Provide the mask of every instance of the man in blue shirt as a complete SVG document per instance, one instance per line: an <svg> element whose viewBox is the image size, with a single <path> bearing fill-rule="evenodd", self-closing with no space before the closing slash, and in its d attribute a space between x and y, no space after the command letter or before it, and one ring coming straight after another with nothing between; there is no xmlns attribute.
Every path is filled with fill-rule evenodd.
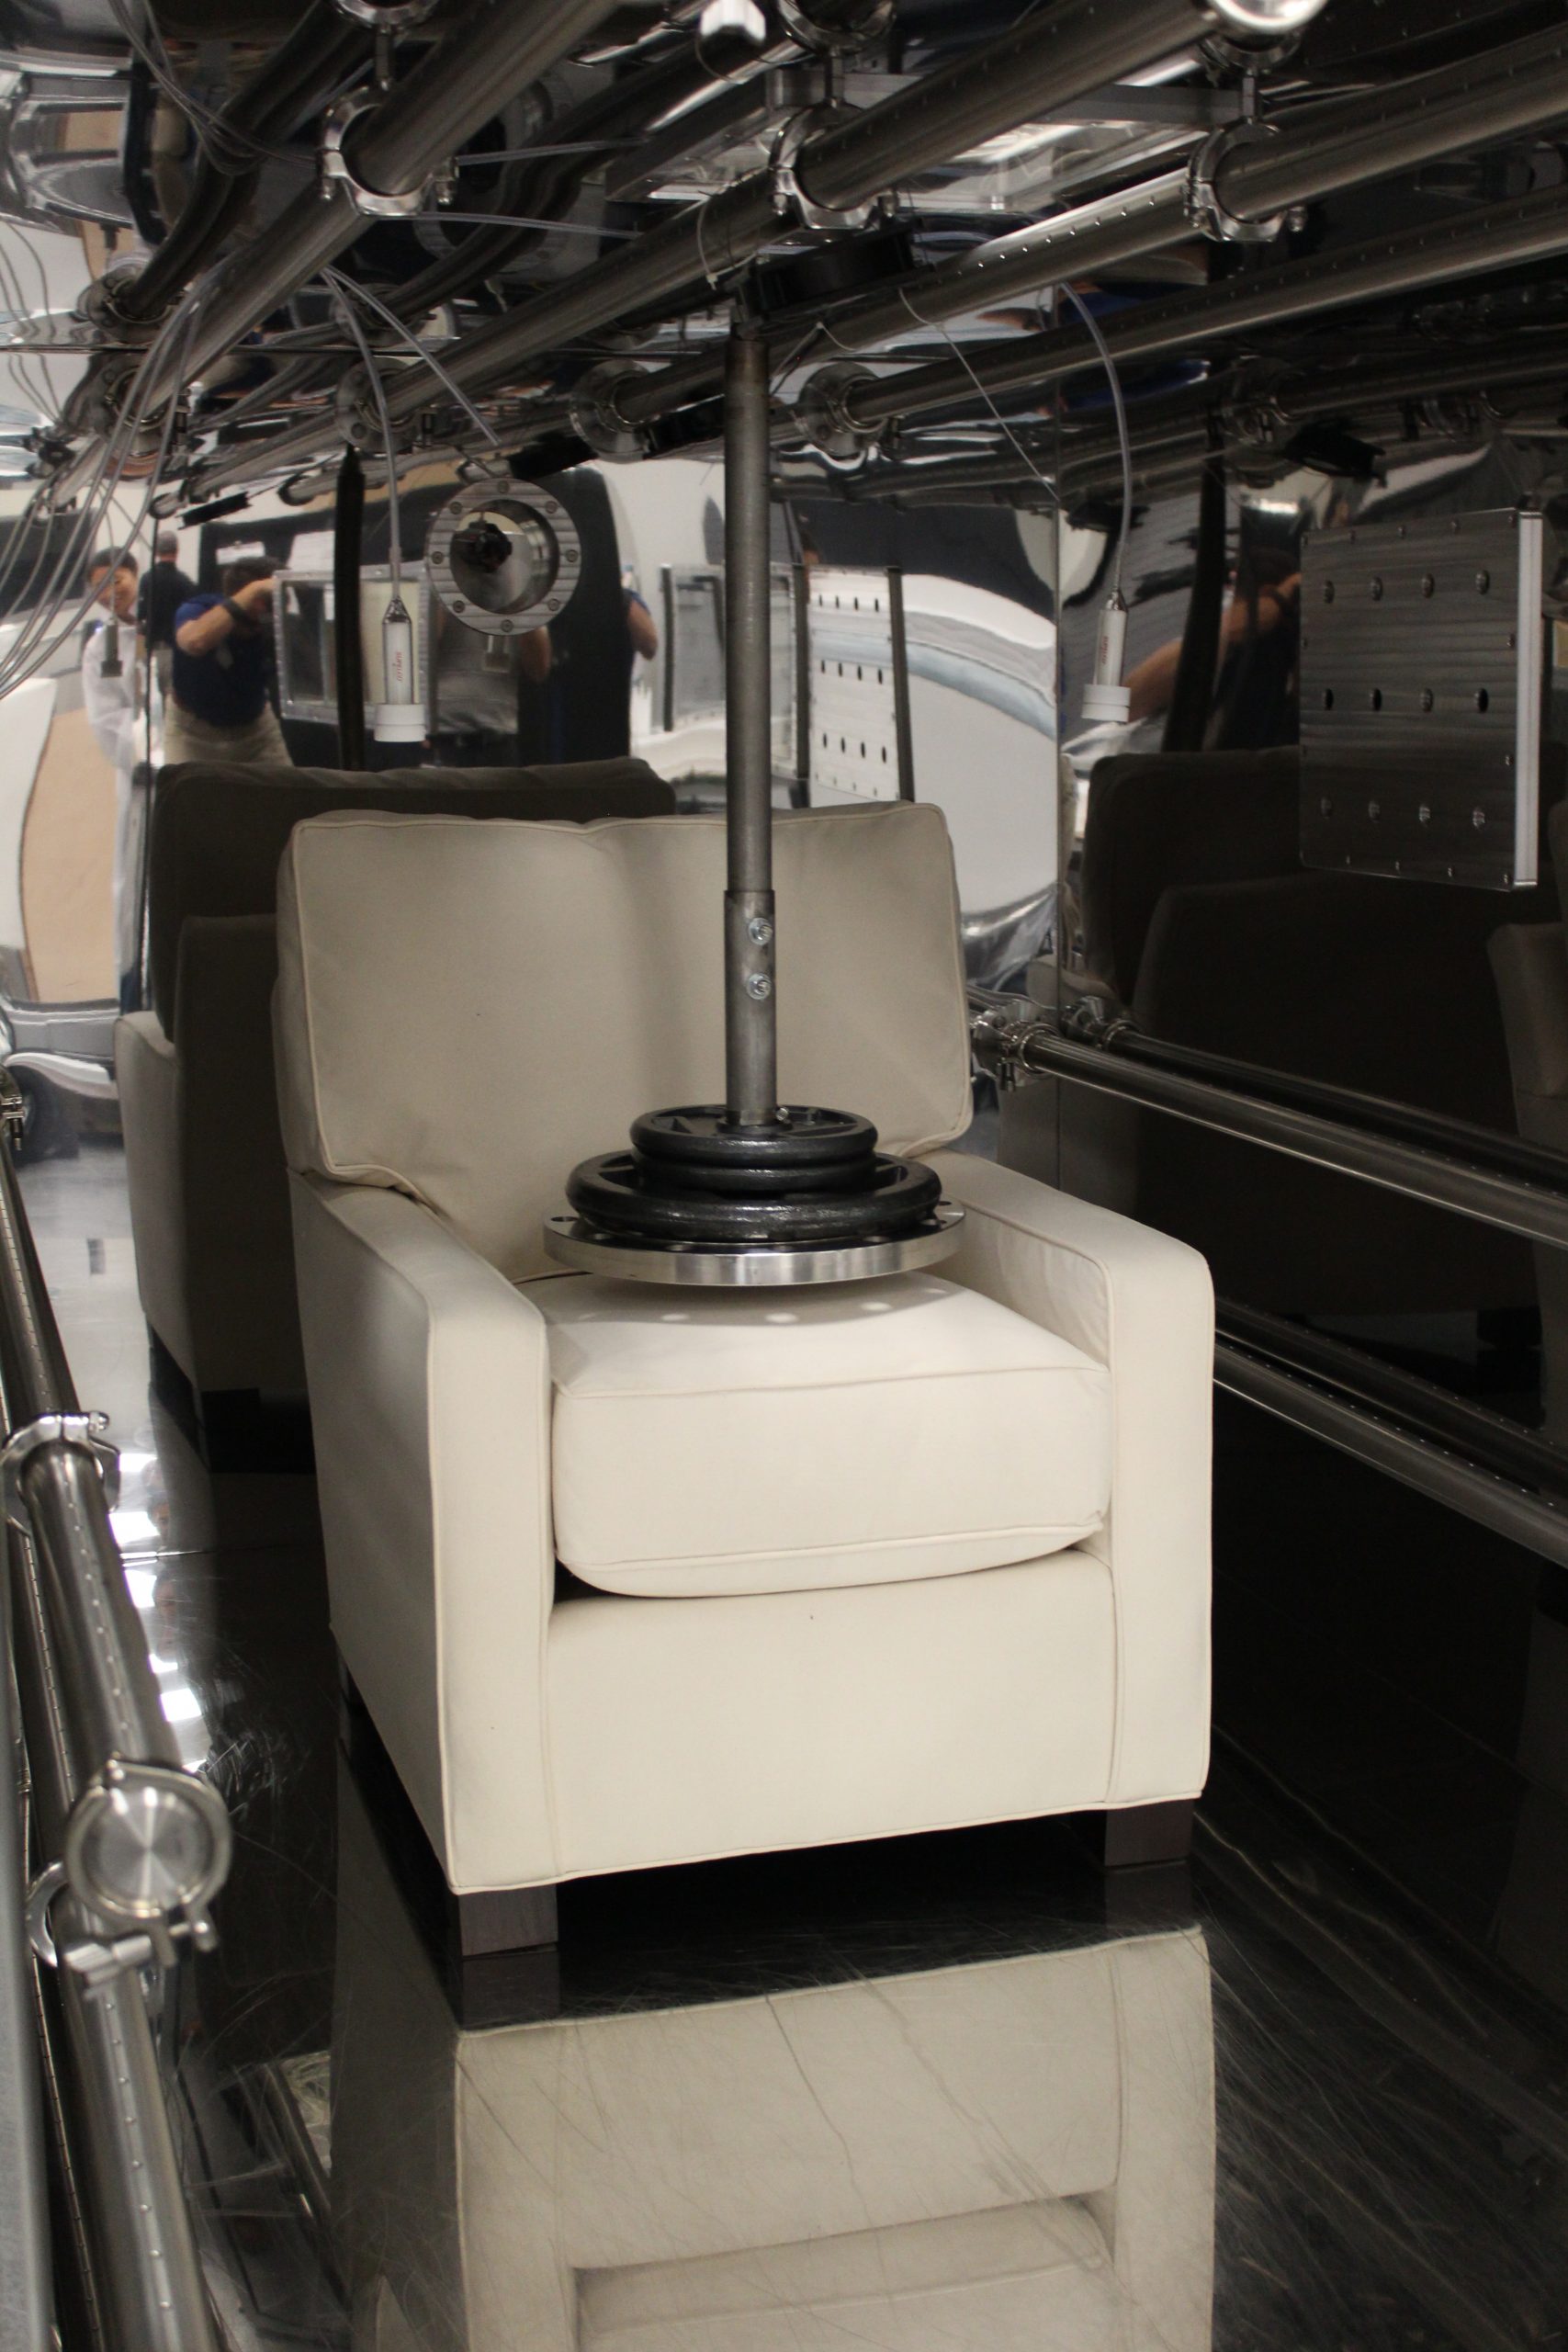
<svg viewBox="0 0 1568 2352"><path fill-rule="evenodd" d="M175 614L170 699L164 716L164 758L169 763L289 763L289 755L271 698L273 565L264 559L243 559L229 565L220 575L221 594L200 593L181 605Z"/></svg>

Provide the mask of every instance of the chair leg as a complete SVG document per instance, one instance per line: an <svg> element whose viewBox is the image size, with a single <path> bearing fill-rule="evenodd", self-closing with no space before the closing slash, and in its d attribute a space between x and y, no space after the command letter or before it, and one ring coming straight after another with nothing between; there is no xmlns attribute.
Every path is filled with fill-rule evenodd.
<svg viewBox="0 0 1568 2352"><path fill-rule="evenodd" d="M1190 1855L1195 1801L1186 1800L1154 1804L1107 1812L1101 1815L1101 1860L1107 1871L1182 1861Z"/></svg>
<svg viewBox="0 0 1568 2352"><path fill-rule="evenodd" d="M558 1938L557 1889L553 1884L513 1890L456 1895L460 1956L465 1960L498 1953L541 1951L556 1947Z"/></svg>

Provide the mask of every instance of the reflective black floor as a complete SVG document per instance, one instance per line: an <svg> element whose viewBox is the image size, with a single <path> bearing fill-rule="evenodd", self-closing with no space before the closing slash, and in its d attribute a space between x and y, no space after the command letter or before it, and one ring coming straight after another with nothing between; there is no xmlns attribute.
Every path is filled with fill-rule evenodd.
<svg viewBox="0 0 1568 2352"><path fill-rule="evenodd" d="M356 2352L1506 2352L1568 2343L1568 1876L1562 1831L1568 1656L1553 1583L1452 1521L1429 1522L1343 1464L1234 1416L1223 1427L1217 1622L1221 1735L1192 1869L1100 1877L1064 1823L670 1871L566 1890L559 2017L536 2023L538 1984L502 1961L459 1970L365 1741L345 1759L310 1478L205 1471L174 1418L151 1395L118 1150L85 1143L81 1158L28 1170L26 1196L85 1403L109 1410L124 1469L118 1527L186 1757L209 1767L231 1804L239 1846L217 1951L179 1988L175 2099L217 2295L234 2346L353 2346Z"/></svg>

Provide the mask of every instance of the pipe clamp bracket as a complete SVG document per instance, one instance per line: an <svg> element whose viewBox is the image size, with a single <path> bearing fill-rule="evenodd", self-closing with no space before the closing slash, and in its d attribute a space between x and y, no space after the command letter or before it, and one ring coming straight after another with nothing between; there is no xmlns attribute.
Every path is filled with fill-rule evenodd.
<svg viewBox="0 0 1568 2352"><path fill-rule="evenodd" d="M1184 208L1190 225L1204 235L1233 243L1258 244L1274 242L1287 227L1294 225L1298 208L1289 207L1266 216L1249 218L1230 210L1218 191L1217 179L1223 166L1241 145L1278 135L1278 125L1262 120L1247 119L1216 129L1199 145L1189 169Z"/></svg>
<svg viewBox="0 0 1568 2352"><path fill-rule="evenodd" d="M836 122L839 118L831 108L807 108L795 117L784 128L773 148L771 167L774 209L796 227L820 231L860 230L875 216L881 198L874 198L842 210L823 205L812 198L800 181L796 166L802 148L812 135Z"/></svg>
<svg viewBox="0 0 1568 2352"><path fill-rule="evenodd" d="M358 211L368 218L407 218L423 209L434 187L434 175L411 192L390 195L369 187L355 175L344 151L344 141L353 122L367 112L375 111L379 100L360 94L341 100L328 111L323 127L320 160L321 187L323 197L330 198L342 188Z"/></svg>

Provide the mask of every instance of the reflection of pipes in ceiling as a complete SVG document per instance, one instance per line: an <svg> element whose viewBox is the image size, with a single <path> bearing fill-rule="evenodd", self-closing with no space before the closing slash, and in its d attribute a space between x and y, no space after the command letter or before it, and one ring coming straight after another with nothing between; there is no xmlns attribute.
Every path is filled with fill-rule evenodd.
<svg viewBox="0 0 1568 2352"><path fill-rule="evenodd" d="M443 356L451 378L470 394L501 382L578 336L706 279L716 284L802 220L852 229L860 209L895 183L919 174L1034 116L1065 107L1095 87L1186 44L1198 23L1230 6L1228 0L1119 0L1114 11L1099 0L1067 0L875 105L803 139L784 183L773 169L750 175L466 337ZM300 428L227 470L225 479L243 480L305 461L321 447L320 428ZM440 393L434 375L416 368L392 391L392 414L404 423Z"/></svg>
<svg viewBox="0 0 1568 2352"><path fill-rule="evenodd" d="M1213 197L1224 212L1252 221L1427 161L1539 127L1568 112L1568 26L1485 57L1424 75L1394 87L1311 108L1280 125L1267 139L1221 140L1213 170ZM834 312L830 341L836 349L863 349L908 333L912 322L934 323L1041 290L1066 272L1076 276L1168 246L1191 233L1189 170L1182 169L985 243L912 280L904 293L880 294Z"/></svg>
<svg viewBox="0 0 1568 2352"><path fill-rule="evenodd" d="M1568 110L1568 31L1559 28L1458 68L1443 68L1395 87L1312 108L1266 139L1229 144L1213 166L1213 193L1224 212L1253 220L1482 141L1507 137L1549 121ZM1162 248L1190 235L1190 171L1183 167L981 245L910 280L902 290L836 309L824 338L834 350L859 350L975 310L1037 292L1064 275L1080 276ZM691 361L673 370L626 376L608 399L627 424L646 424L716 390L719 367L715 359L694 376ZM774 323L780 338L810 320L784 317Z"/></svg>
<svg viewBox="0 0 1568 2352"><path fill-rule="evenodd" d="M114 309L123 320L156 320L236 228L254 195L259 176L255 144L283 138L318 108L370 49L367 28L345 18L330 0L316 0L262 70L244 85L202 142L184 209L139 277L115 289Z"/></svg>
<svg viewBox="0 0 1568 2352"><path fill-rule="evenodd" d="M1524 264L1568 251L1568 210L1560 189L1479 209L1450 223L1425 227L1256 270L1123 312L1106 323L1106 340L1118 365L1193 351L1251 331L1360 302L1387 298L1483 271ZM1066 378L1103 364L1092 339L1079 328L1057 328L1007 343L979 345L928 366L861 379L843 389L840 404L847 424L871 437L892 420L1010 394L1033 398ZM808 432L808 420L802 417L795 430Z"/></svg>
<svg viewBox="0 0 1568 2352"><path fill-rule="evenodd" d="M611 13L610 0L475 0L418 69L344 132L344 163L359 186L380 197L412 197L504 104L570 52ZM369 223L347 178L305 191L223 265L198 317L185 374L197 377L355 240ZM165 399L176 389L174 371L166 366L147 389L150 405Z"/></svg>

